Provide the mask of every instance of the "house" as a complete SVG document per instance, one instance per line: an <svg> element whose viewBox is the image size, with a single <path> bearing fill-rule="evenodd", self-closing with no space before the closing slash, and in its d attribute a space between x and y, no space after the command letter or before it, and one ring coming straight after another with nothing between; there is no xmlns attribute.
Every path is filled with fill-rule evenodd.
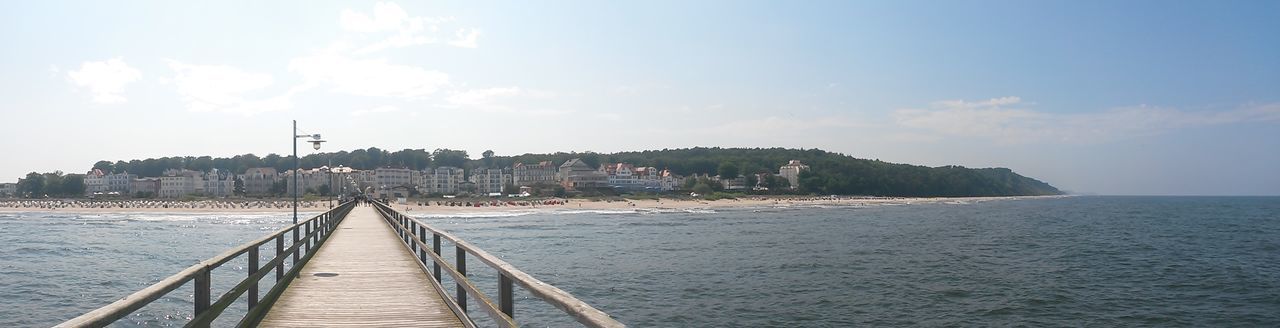
<svg viewBox="0 0 1280 328"><path fill-rule="evenodd" d="M209 172L202 175L202 179L198 182L204 185L203 194L214 197L228 197L234 194L234 184L235 175L228 171L224 170L220 170L215 168Z"/></svg>
<svg viewBox="0 0 1280 328"><path fill-rule="evenodd" d="M85 185L85 194L89 195L105 193L107 190L106 180L105 178L106 174L100 169L94 169L86 173L83 181Z"/></svg>
<svg viewBox="0 0 1280 328"><path fill-rule="evenodd" d="M683 186L685 179L682 177L676 175L669 170L662 170L659 174L659 185L661 190L666 191L680 190Z"/></svg>
<svg viewBox="0 0 1280 328"><path fill-rule="evenodd" d="M787 179L792 190L799 186L799 177L800 173L809 169L807 165L802 164L799 160L790 160L789 163L780 167L778 175Z"/></svg>
<svg viewBox="0 0 1280 328"><path fill-rule="evenodd" d="M599 188L608 187L608 176L601 172L591 167L577 157L566 162L560 166L558 174L560 178L561 185L567 190L580 190L590 188Z"/></svg>
<svg viewBox="0 0 1280 328"><path fill-rule="evenodd" d="M244 187L245 195L262 196L270 195L274 184L279 180L278 172L273 168L265 167L247 169L245 173L240 176Z"/></svg>
<svg viewBox="0 0 1280 328"><path fill-rule="evenodd" d="M503 189L512 179L512 174L500 169L476 169L468 180L475 185L475 192L481 194L503 193Z"/></svg>
<svg viewBox="0 0 1280 328"><path fill-rule="evenodd" d="M105 183L107 192L116 192L122 194L126 194L132 191L131 186L132 181L137 178L137 175L131 174L127 172L118 173L108 174L104 176Z"/></svg>
<svg viewBox="0 0 1280 328"><path fill-rule="evenodd" d="M15 197L17 194L17 183L0 183L0 197Z"/></svg>
<svg viewBox="0 0 1280 328"><path fill-rule="evenodd" d="M556 166L550 161L543 161L535 165L520 163L513 164L511 175L512 175L512 183L517 186L529 186L537 184L553 184L557 182Z"/></svg>
<svg viewBox="0 0 1280 328"><path fill-rule="evenodd" d="M163 172L164 176L160 177L160 187L158 196L164 198L178 198L190 195L195 195L202 194L205 188L200 172L183 169L179 170L170 169Z"/></svg>
<svg viewBox="0 0 1280 328"><path fill-rule="evenodd" d="M461 192L462 183L465 182L464 177L464 172L462 168L443 166L424 171L419 188L419 192L434 194L456 194Z"/></svg>
<svg viewBox="0 0 1280 328"><path fill-rule="evenodd" d="M154 196L158 194L161 186L161 178L136 178L130 182L130 186L129 189L132 194L146 194Z"/></svg>

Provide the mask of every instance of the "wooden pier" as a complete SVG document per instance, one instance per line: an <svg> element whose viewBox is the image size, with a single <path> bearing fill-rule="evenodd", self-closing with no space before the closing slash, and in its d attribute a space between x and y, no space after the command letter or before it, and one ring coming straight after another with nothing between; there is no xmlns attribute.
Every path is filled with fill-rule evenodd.
<svg viewBox="0 0 1280 328"><path fill-rule="evenodd" d="M464 327L460 319L433 288L425 288L435 281L422 270L417 258L411 253L373 207L363 206L351 211L326 243L307 264L272 307L261 323L261 327L350 327L354 326L413 327Z"/></svg>
<svg viewBox="0 0 1280 328"><path fill-rule="evenodd" d="M492 319L492 324L502 327L517 327L513 290L518 285L532 296L557 308L586 327L620 327L624 325L566 292L537 279L502 260L459 238L382 204L347 202L332 210L280 230L192 266L155 284L98 309L64 322L56 327L100 327L108 325L187 285L194 286L194 309L187 327L209 327L230 306L247 306L247 313L234 321L238 327L476 327L475 323L468 315L466 304L471 301ZM248 258L247 276L234 286L221 286L225 291L215 299L209 273L241 255ZM499 281L497 303L474 285L466 276L468 256L498 271ZM274 272L275 284L260 298L258 283ZM444 242L451 243L455 251L454 264L440 256ZM447 280L455 286L456 295L449 295L443 287ZM260 252L273 243L275 252ZM286 271L285 266L291 259L292 267Z"/></svg>

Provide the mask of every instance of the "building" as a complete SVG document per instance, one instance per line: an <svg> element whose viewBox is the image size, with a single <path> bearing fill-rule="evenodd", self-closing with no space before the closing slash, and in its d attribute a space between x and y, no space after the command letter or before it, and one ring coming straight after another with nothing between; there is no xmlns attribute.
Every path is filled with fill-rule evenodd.
<svg viewBox="0 0 1280 328"><path fill-rule="evenodd" d="M473 172L469 179L470 182L474 184L475 192L481 194L485 194L504 193L504 188L512 179L512 174L500 169L478 169Z"/></svg>
<svg viewBox="0 0 1280 328"><path fill-rule="evenodd" d="M321 168L307 169L300 170L297 179L298 184L302 187L300 194L312 193L321 194L325 194L326 188L331 194L333 190L330 186L336 185L333 180L333 176L328 167L319 167ZM285 180L286 186L286 192L291 196L294 192L294 179L292 171L286 171L281 178Z"/></svg>
<svg viewBox="0 0 1280 328"><path fill-rule="evenodd" d="M634 165L626 163L611 163L602 166L601 170L608 178L608 185L613 188L628 191L662 191L660 173L656 168L650 167L635 167Z"/></svg>
<svg viewBox="0 0 1280 328"><path fill-rule="evenodd" d="M721 184L725 190L740 190L747 189L745 176L740 176L733 178L725 178L720 176L716 176L711 180L721 183Z"/></svg>
<svg viewBox="0 0 1280 328"><path fill-rule="evenodd" d="M780 167L778 175L787 179L791 189L799 188L799 177L800 173L809 169L807 165L802 164L799 160L790 160L789 163Z"/></svg>
<svg viewBox="0 0 1280 328"><path fill-rule="evenodd" d="M137 176L126 172L108 174L104 176L107 193L115 192L122 194L126 194L131 192L131 182L138 177Z"/></svg>
<svg viewBox="0 0 1280 328"><path fill-rule="evenodd" d="M659 185L661 190L666 191L680 190L683 186L685 179L675 174L669 170L662 170L659 174Z"/></svg>
<svg viewBox="0 0 1280 328"><path fill-rule="evenodd" d="M17 183L0 183L0 197L17 197Z"/></svg>
<svg viewBox="0 0 1280 328"><path fill-rule="evenodd" d="M158 194L160 190L161 182L161 178L136 178L130 182L130 192L135 195L140 195L138 194L154 196Z"/></svg>
<svg viewBox="0 0 1280 328"><path fill-rule="evenodd" d="M239 177L243 184L245 194L253 196L266 196L271 194L271 190L273 186L279 180L278 173L274 168L266 167L254 168L247 169L245 173Z"/></svg>
<svg viewBox="0 0 1280 328"><path fill-rule="evenodd" d="M464 171L462 168L444 166L423 171L418 190L422 193L437 194L456 194L462 191L461 187L464 181Z"/></svg>
<svg viewBox="0 0 1280 328"><path fill-rule="evenodd" d="M107 191L106 179L105 178L106 174L100 169L93 169L84 175L85 193L87 195L102 194Z"/></svg>
<svg viewBox="0 0 1280 328"><path fill-rule="evenodd" d="M578 158L574 158L561 165L558 173L561 185L567 190L579 190L589 188L599 188L608 187L608 176L601 172L591 167Z"/></svg>
<svg viewBox="0 0 1280 328"><path fill-rule="evenodd" d="M558 182L556 171L556 167L551 161L543 161L537 164L531 164L517 163L513 165L511 174L512 178L512 183L517 186L529 186L537 184L554 184Z"/></svg>
<svg viewBox="0 0 1280 328"><path fill-rule="evenodd" d="M207 173L203 174L201 179L198 183L203 185L203 195L215 197L228 197L234 195L235 175L228 171L224 170L220 170L216 168Z"/></svg>
<svg viewBox="0 0 1280 328"><path fill-rule="evenodd" d="M205 189L200 172L183 169L184 170L171 170L164 171L164 176L160 177L160 187L158 196L162 198L178 198L190 195L201 195Z"/></svg>

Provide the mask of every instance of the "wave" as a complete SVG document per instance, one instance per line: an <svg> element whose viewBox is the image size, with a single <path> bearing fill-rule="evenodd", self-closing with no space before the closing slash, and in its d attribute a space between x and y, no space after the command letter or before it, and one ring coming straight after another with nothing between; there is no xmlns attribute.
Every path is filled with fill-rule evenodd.
<svg viewBox="0 0 1280 328"><path fill-rule="evenodd" d="M537 214L540 212L524 211L518 212L482 212L460 213L427 214L419 215L411 215L414 217L422 219L449 218L491 218L514 217L524 216L528 215Z"/></svg>

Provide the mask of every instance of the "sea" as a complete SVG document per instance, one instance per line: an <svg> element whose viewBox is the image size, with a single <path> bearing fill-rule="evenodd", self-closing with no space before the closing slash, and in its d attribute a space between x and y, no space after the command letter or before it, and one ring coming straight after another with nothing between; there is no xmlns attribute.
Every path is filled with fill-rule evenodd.
<svg viewBox="0 0 1280 328"><path fill-rule="evenodd" d="M844 206L773 206L734 209L501 212L419 216L432 225L450 231L541 280L561 288L628 325L638 327L1065 326L1219 327L1223 326L1280 327L1280 197L1136 197L1082 196L915 204ZM211 256L276 230L290 222L290 214L85 214L47 212L39 213L0 213L0 327L48 327L109 303ZM182 326L191 316L191 290L189 285L118 322L117 326ZM572 319L517 288L515 318L525 327L577 326ZM214 270L213 288L226 288L246 274L243 260ZM496 294L496 274L475 260L467 270L481 290ZM471 314L485 327L484 313L473 305ZM244 314L242 302L227 314Z"/></svg>

